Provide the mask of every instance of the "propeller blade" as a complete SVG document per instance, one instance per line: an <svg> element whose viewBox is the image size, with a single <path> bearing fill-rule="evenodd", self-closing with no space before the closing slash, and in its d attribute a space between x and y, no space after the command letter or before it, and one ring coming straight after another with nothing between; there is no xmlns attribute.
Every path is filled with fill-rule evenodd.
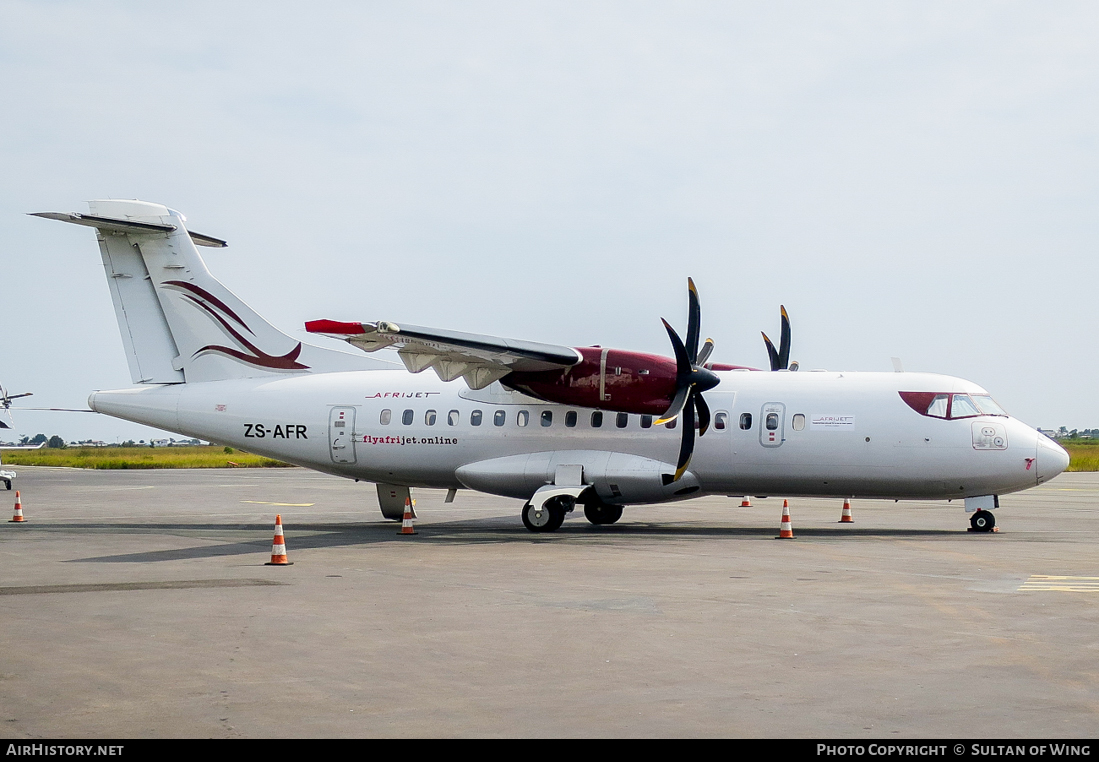
<svg viewBox="0 0 1099 762"><path fill-rule="evenodd" d="M696 393L692 395L692 401L695 405L697 409L699 423L698 436L703 436L709 428L711 417L711 413L708 405L700 393Z"/></svg>
<svg viewBox="0 0 1099 762"><path fill-rule="evenodd" d="M689 308L686 347L688 358L691 364L697 364L698 346L700 335L700 301L696 287L692 279L688 277L688 286Z"/></svg>
<svg viewBox="0 0 1099 762"><path fill-rule="evenodd" d="M780 369L779 360L779 354L771 341L765 333L761 332L768 352L771 370L775 371Z"/></svg>
<svg viewBox="0 0 1099 762"><path fill-rule="evenodd" d="M764 332L762 334L767 350L772 371L789 369L789 361L791 346L791 329L789 317L784 307L780 305L781 317L780 340L778 350Z"/></svg>
<svg viewBox="0 0 1099 762"><path fill-rule="evenodd" d="M696 365L705 366L715 347L714 341L708 337L703 344L696 362Z"/></svg>
<svg viewBox="0 0 1099 762"><path fill-rule="evenodd" d="M791 347L791 327L789 317L784 306L780 305L781 317L781 326L779 354L780 369L788 369Z"/></svg>
<svg viewBox="0 0 1099 762"><path fill-rule="evenodd" d="M692 364L690 361L688 353L678 335L675 331L665 319L661 318L672 343L677 366L677 376L681 378L685 377L690 373Z"/></svg>
<svg viewBox="0 0 1099 762"><path fill-rule="evenodd" d="M694 423L695 417L694 394L683 408L682 421L683 428L680 451L677 462L677 466L673 481L678 481L686 470L693 454L695 435Z"/></svg>
<svg viewBox="0 0 1099 762"><path fill-rule="evenodd" d="M654 421L654 425L661 425L673 420L680 415L686 404L691 391L690 384L683 384L679 388L670 406L660 419Z"/></svg>

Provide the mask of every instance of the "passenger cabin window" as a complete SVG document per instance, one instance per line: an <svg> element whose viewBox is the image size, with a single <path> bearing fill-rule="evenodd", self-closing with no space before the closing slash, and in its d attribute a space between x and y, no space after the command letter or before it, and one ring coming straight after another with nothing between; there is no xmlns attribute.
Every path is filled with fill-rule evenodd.
<svg viewBox="0 0 1099 762"><path fill-rule="evenodd" d="M591 415L591 427L596 428L600 428L603 424L603 413L600 411L594 411Z"/></svg>
<svg viewBox="0 0 1099 762"><path fill-rule="evenodd" d="M804 429L805 425L805 414L795 414L792 418L792 428L796 431L800 431Z"/></svg>
<svg viewBox="0 0 1099 762"><path fill-rule="evenodd" d="M410 425L413 423L414 415L414 411L410 409L406 409L403 413L402 418L402 423L405 425Z"/></svg>
<svg viewBox="0 0 1099 762"><path fill-rule="evenodd" d="M504 425L506 421L506 412L501 410L494 412L493 422L495 426L499 427Z"/></svg>
<svg viewBox="0 0 1099 762"><path fill-rule="evenodd" d="M566 427L575 427L577 423L577 411L568 411L565 416L565 423Z"/></svg>
<svg viewBox="0 0 1099 762"><path fill-rule="evenodd" d="M629 417L627 413L618 413L616 417L616 427L621 428L625 428L628 424L628 419Z"/></svg>
<svg viewBox="0 0 1099 762"><path fill-rule="evenodd" d="M728 413L721 411L716 413L714 420L714 426L715 430L724 430L727 428L728 418Z"/></svg>
<svg viewBox="0 0 1099 762"><path fill-rule="evenodd" d="M470 419L470 424L473 426L480 426L482 422L483 415L481 410L475 410L471 412Z"/></svg>
<svg viewBox="0 0 1099 762"><path fill-rule="evenodd" d="M552 411L546 410L541 412L540 421L542 427L550 427L552 423L553 416Z"/></svg>
<svg viewBox="0 0 1099 762"><path fill-rule="evenodd" d="M437 414L435 410L428 410L425 415L425 424L428 426L432 426L436 424L437 418Z"/></svg>
<svg viewBox="0 0 1099 762"><path fill-rule="evenodd" d="M677 425L678 418L674 418L664 424L667 429L675 429Z"/></svg>
<svg viewBox="0 0 1099 762"><path fill-rule="evenodd" d="M455 426L459 424L460 415L458 410L452 410L448 413L447 422L449 426Z"/></svg>
<svg viewBox="0 0 1099 762"><path fill-rule="evenodd" d="M529 412L525 410L521 410L517 415L516 421L519 427L526 427L529 421Z"/></svg>
<svg viewBox="0 0 1099 762"><path fill-rule="evenodd" d="M379 419L379 423L382 425L389 425L391 421L392 415L391 409L383 409L380 414Z"/></svg>
<svg viewBox="0 0 1099 762"><path fill-rule="evenodd" d="M653 419L652 415L642 415L640 421L641 428L647 429L652 427Z"/></svg>
<svg viewBox="0 0 1099 762"><path fill-rule="evenodd" d="M739 426L741 430L751 430L753 422L753 417L751 413L744 413L740 415Z"/></svg>

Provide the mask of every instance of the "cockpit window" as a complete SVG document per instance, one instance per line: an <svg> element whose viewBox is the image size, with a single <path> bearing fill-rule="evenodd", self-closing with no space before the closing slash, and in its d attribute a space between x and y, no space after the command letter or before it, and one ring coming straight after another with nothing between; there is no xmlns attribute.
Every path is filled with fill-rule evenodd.
<svg viewBox="0 0 1099 762"><path fill-rule="evenodd" d="M899 392L902 400L918 413L930 417L945 419L955 419L973 417L983 415L1007 417L1007 413L987 394L980 394L921 392Z"/></svg>
<svg viewBox="0 0 1099 762"><path fill-rule="evenodd" d="M989 415L1005 416L1009 415L988 395L971 395L971 398L984 415Z"/></svg>
<svg viewBox="0 0 1099 762"><path fill-rule="evenodd" d="M932 399L926 411L926 415L933 417L947 418L948 408L949 395L943 394L937 394Z"/></svg>
<svg viewBox="0 0 1099 762"><path fill-rule="evenodd" d="M973 400L966 394L953 394L950 411L950 418L954 419L959 418L981 415L981 411L977 407Z"/></svg>

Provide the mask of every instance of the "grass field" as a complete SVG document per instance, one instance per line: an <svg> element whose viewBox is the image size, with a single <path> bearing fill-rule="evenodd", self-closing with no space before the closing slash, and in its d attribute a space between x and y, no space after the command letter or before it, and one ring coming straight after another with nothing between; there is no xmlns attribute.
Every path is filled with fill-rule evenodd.
<svg viewBox="0 0 1099 762"><path fill-rule="evenodd" d="M187 447L72 447L64 449L47 449L20 451L6 451L1 454L4 465L44 466L104 469L199 468L230 468L285 467L289 465L279 461L237 450L227 453L222 446L191 446Z"/></svg>
<svg viewBox="0 0 1099 762"><path fill-rule="evenodd" d="M1068 440L1060 440L1059 443L1069 452L1071 460L1068 471L1099 471L1099 440L1082 440L1078 441Z"/></svg>

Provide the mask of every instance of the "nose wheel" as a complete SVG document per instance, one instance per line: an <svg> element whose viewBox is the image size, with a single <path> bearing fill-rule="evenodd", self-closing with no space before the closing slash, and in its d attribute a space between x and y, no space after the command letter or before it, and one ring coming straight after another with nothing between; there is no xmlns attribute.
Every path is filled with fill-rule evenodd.
<svg viewBox="0 0 1099 762"><path fill-rule="evenodd" d="M970 531L979 532L990 532L995 531L996 523L995 518L992 512L983 509L975 512L970 519L971 527Z"/></svg>

